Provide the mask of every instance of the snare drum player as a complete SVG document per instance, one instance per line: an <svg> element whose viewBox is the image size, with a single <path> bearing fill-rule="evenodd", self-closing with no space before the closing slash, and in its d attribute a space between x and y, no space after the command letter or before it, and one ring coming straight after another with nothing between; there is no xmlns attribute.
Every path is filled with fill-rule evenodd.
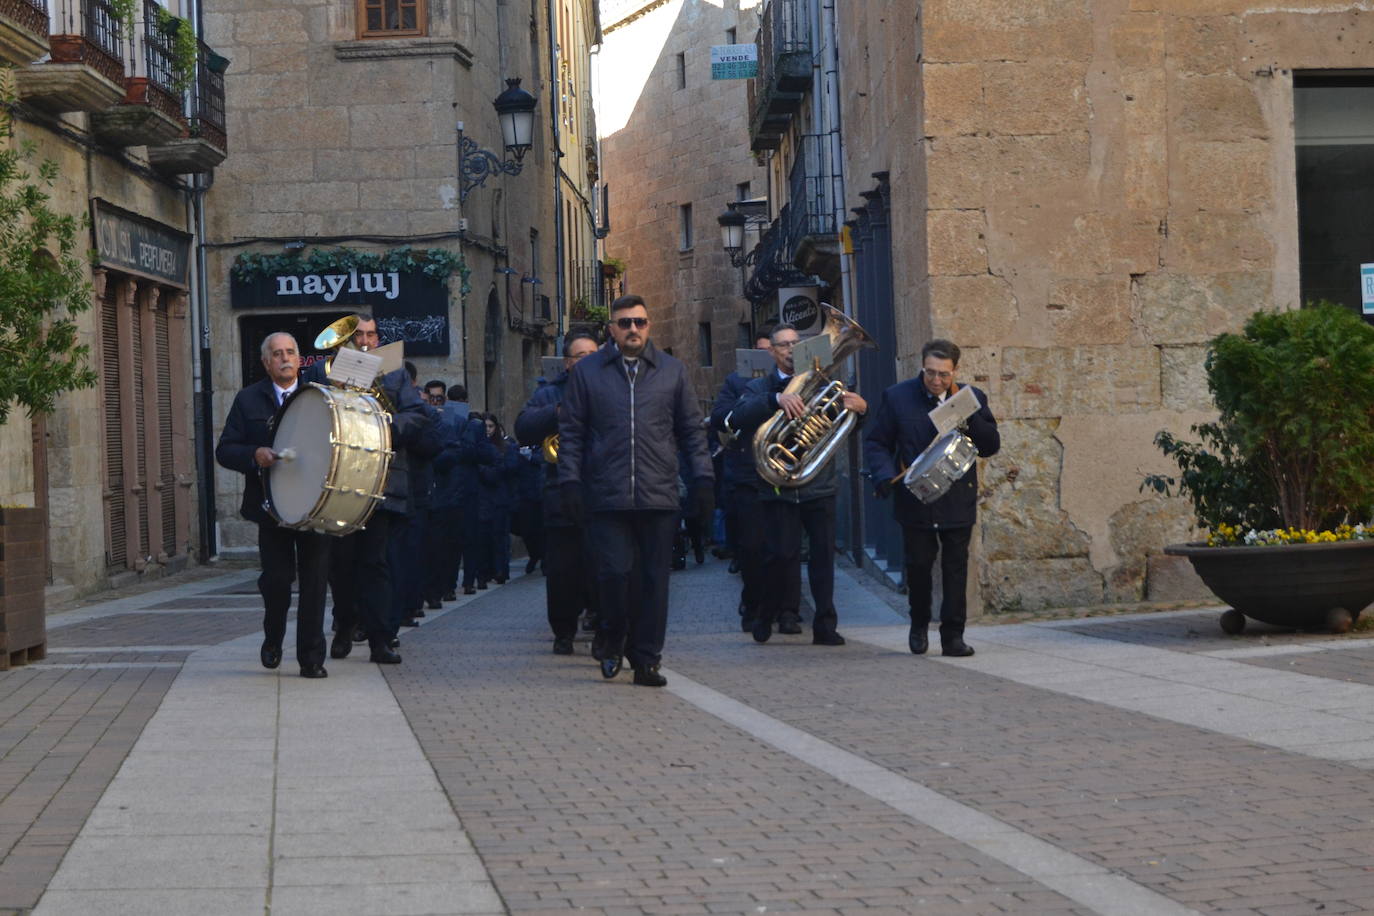
<svg viewBox="0 0 1374 916"><path fill-rule="evenodd" d="M911 619L908 645L913 655L927 652L933 588L932 569L939 551L943 592L939 626L943 656L970 657L975 651L964 642L968 551L976 515L977 475L976 464L942 496L928 505L919 501L901 484L900 475L938 436L928 413L958 391L957 376L960 349L951 341L935 338L922 347L922 374L886 389L864 438L865 462L880 499L895 491L895 516L903 531L905 571ZM1000 435L985 392L972 388L981 408L966 421L966 435L972 440L980 457L991 457L1000 449Z"/></svg>
<svg viewBox="0 0 1374 916"><path fill-rule="evenodd" d="M240 511L245 519L257 523L261 573L257 583L264 602L264 639L259 656L264 668L275 669L280 664L293 580L300 577L296 648L301 677L325 678L323 619L330 544L328 535L280 527L265 508L261 473L279 459L270 447L273 439L273 420L282 405L296 393L299 383L300 354L296 340L289 333L275 332L261 343L261 359L269 376L242 389L234 399L216 449L216 460L224 467L246 475Z"/></svg>

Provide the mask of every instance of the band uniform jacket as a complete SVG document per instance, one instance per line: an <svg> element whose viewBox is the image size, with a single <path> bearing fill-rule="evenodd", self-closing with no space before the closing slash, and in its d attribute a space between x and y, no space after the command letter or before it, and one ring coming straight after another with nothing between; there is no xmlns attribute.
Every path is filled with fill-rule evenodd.
<svg viewBox="0 0 1374 916"><path fill-rule="evenodd" d="M239 513L247 520L261 524L276 524L264 505L265 497L261 471L253 458L258 447L270 447L273 441L274 419L278 410L274 384L270 378L265 378L242 389L236 394L222 430L215 452L217 462L227 469L242 473L246 479Z"/></svg>
<svg viewBox="0 0 1374 916"><path fill-rule="evenodd" d="M936 428L928 415L940 402L926 388L921 377L899 382L885 391L864 438L863 449L867 468L872 481L890 480L907 468L936 438ZM977 491L977 469L976 464L944 495L930 504L921 503L898 480L894 486L896 520L904 526L922 529L972 527L976 518ZM990 457L1000 450L1000 433L984 392L973 387L981 408L967 420L965 432L973 442L980 457Z"/></svg>
<svg viewBox="0 0 1374 916"><path fill-rule="evenodd" d="M679 448L690 464L688 476L695 482L714 481L714 470L708 453L700 408L682 362L658 349L650 339L641 352L635 383L631 385L619 351L612 342L580 360L569 375L559 424L560 442L558 478L561 483L582 481L588 511L655 510L678 511Z"/></svg>
<svg viewBox="0 0 1374 916"><path fill-rule="evenodd" d="M514 427L518 444L534 449L535 460L544 464L542 501L544 524L551 527L567 527L573 524L564 513L561 493L558 488L558 464L543 461L540 450L544 439L559 432L559 406L563 399L569 375L566 371L551 381L538 387L533 393L517 417Z"/></svg>

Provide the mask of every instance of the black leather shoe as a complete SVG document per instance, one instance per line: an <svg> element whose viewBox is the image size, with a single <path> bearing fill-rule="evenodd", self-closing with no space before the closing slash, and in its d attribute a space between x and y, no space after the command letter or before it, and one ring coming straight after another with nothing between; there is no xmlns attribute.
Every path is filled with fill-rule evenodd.
<svg viewBox="0 0 1374 916"><path fill-rule="evenodd" d="M798 615L794 614L784 614L779 616L778 631L780 634L795 635L802 633L801 623Z"/></svg>
<svg viewBox="0 0 1374 916"><path fill-rule="evenodd" d="M322 664L303 665L299 673L301 677L314 679L327 677L327 672Z"/></svg>
<svg viewBox="0 0 1374 916"><path fill-rule="evenodd" d="M922 655L928 651L928 629L925 627L914 626L910 629L908 643L911 654Z"/></svg>
<svg viewBox="0 0 1374 916"><path fill-rule="evenodd" d="M476 593L476 589L472 586L465 586L463 589L463 595L473 595Z"/></svg>
<svg viewBox="0 0 1374 916"><path fill-rule="evenodd" d="M498 576L493 579L496 585L503 585L508 581L508 577L504 576Z"/></svg>
<svg viewBox="0 0 1374 916"><path fill-rule="evenodd" d="M371 648L370 661L374 663L381 664L400 664L402 660L401 656L391 648L384 646Z"/></svg>
<svg viewBox="0 0 1374 916"><path fill-rule="evenodd" d="M752 629L752 635L754 640L759 643L766 643L769 639L772 633L772 626L771 622L765 619L759 619L754 622Z"/></svg>
<svg viewBox="0 0 1374 916"><path fill-rule="evenodd" d="M667 679L660 672L659 664L634 669L633 681L635 685L655 687L662 687L666 685Z"/></svg>
<svg viewBox="0 0 1374 916"><path fill-rule="evenodd" d="M617 655L608 655L599 662L603 678L612 679L618 675L622 666L622 658Z"/></svg>
<svg viewBox="0 0 1374 916"><path fill-rule="evenodd" d="M275 669L279 666L282 656L282 651L280 645L274 645L265 641L260 650L260 660L262 665L268 669Z"/></svg>
<svg viewBox="0 0 1374 916"><path fill-rule="evenodd" d="M366 642L367 638L365 630L360 626L355 626L352 635L352 642L357 643Z"/></svg>
<svg viewBox="0 0 1374 916"><path fill-rule="evenodd" d="M448 602L455 601L457 597L456 590L449 590L442 595L442 600Z"/></svg>
<svg viewBox="0 0 1374 916"><path fill-rule="evenodd" d="M525 567L525 572L527 575L532 574L538 565L538 561L534 558L529 558Z"/></svg>
<svg viewBox="0 0 1374 916"><path fill-rule="evenodd" d="M484 590L488 589L488 583L485 581L479 581L476 587L479 590Z"/></svg>
<svg viewBox="0 0 1374 916"><path fill-rule="evenodd" d="M846 644L846 640L841 635L835 632L829 633L817 633L813 634L812 644L826 646L842 646Z"/></svg>
<svg viewBox="0 0 1374 916"><path fill-rule="evenodd" d="M399 647L400 641L398 637L394 636L387 640L387 647L391 649L395 649Z"/></svg>
<svg viewBox="0 0 1374 916"><path fill-rule="evenodd" d="M419 625L418 621L413 617L404 619L400 622L400 626L410 628L418 627Z"/></svg>
<svg viewBox="0 0 1374 916"><path fill-rule="evenodd" d="M966 644L962 638L956 637L946 642L942 640L942 655L949 657L967 657L975 655L974 649Z"/></svg>
<svg viewBox="0 0 1374 916"><path fill-rule="evenodd" d="M425 602L425 607L429 609L441 609L442 605L441 601L436 599L430 599Z"/></svg>
<svg viewBox="0 0 1374 916"><path fill-rule="evenodd" d="M420 608L416 608L413 614L414 618L418 619L426 617L425 609Z"/></svg>
<svg viewBox="0 0 1374 916"><path fill-rule="evenodd" d="M334 659L341 659L345 658L351 653L352 643L349 639L335 636L331 642L330 653L330 657Z"/></svg>
<svg viewBox="0 0 1374 916"><path fill-rule="evenodd" d="M573 642L571 638L565 637L558 637L554 639L552 649L553 654L562 655L570 655L574 654Z"/></svg>

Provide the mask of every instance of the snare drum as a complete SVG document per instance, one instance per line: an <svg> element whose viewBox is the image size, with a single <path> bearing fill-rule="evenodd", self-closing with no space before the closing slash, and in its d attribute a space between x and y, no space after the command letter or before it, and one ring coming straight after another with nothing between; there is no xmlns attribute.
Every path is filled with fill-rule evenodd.
<svg viewBox="0 0 1374 916"><path fill-rule="evenodd" d="M937 438L911 465L903 476L903 484L921 503L931 503L947 493L953 485L971 469L977 457L977 450L971 439L956 428Z"/></svg>
<svg viewBox="0 0 1374 916"><path fill-rule="evenodd" d="M391 458L390 417L368 392L311 384L302 386L279 414L272 449L280 458L264 474L267 508L282 526L343 536L363 528L383 497Z"/></svg>

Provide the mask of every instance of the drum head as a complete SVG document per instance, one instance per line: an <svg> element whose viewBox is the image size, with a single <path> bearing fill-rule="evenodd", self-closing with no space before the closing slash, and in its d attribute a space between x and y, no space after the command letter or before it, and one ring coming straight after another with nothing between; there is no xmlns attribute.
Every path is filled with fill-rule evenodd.
<svg viewBox="0 0 1374 916"><path fill-rule="evenodd" d="M331 437L334 431L334 418L324 393L313 387L303 387L288 404L279 418L272 447L278 454L289 448L295 451L295 459L288 461L278 460L267 472L269 500L281 523L289 525L299 523L309 515L323 494L323 487L329 476L332 454Z"/></svg>

